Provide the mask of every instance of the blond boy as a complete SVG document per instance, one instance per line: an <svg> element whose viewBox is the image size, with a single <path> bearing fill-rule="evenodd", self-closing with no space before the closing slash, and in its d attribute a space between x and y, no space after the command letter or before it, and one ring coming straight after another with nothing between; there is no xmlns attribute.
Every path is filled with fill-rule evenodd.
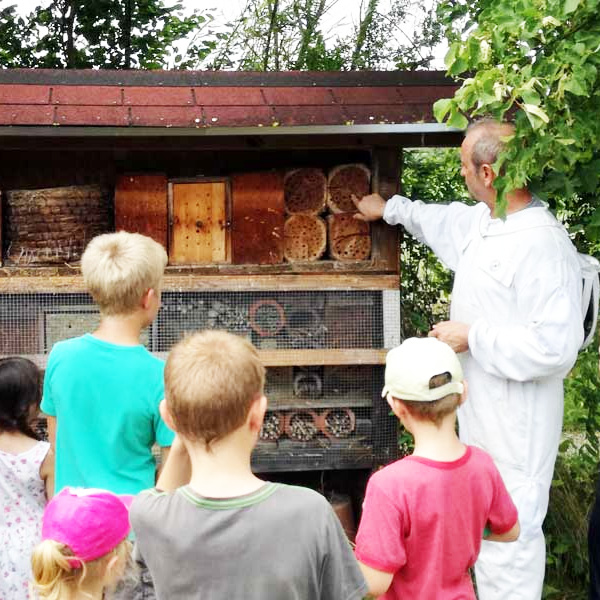
<svg viewBox="0 0 600 600"><path fill-rule="evenodd" d="M163 375L164 363L152 356L140 342L140 332L154 320L160 305L160 289L167 257L162 246L148 237L139 234L119 232L98 236L90 241L82 257L82 271L85 284L99 307L101 315L99 327L92 333L57 343L51 351L45 376L42 409L48 416L49 435L56 449L56 492L67 486L103 488L119 494L135 494L155 483L155 464L151 449L156 441L165 451L171 444L174 435L160 418L159 405L164 396Z"/></svg>
<svg viewBox="0 0 600 600"><path fill-rule="evenodd" d="M156 489L140 494L134 501L130 514L139 552L151 571L158 597L173 600L223 599L266 600L360 600L366 592L366 585L341 526L326 500L313 490L266 482L255 476L250 468L250 457L259 435L267 404L263 391L265 372L255 348L246 340L222 331L199 332L172 348L165 370L165 402L162 415L178 434Z"/></svg>
<svg viewBox="0 0 600 600"><path fill-rule="evenodd" d="M369 585L370 594L388 600L410 598L445 600L475 598L469 571L478 556L482 538L492 541L515 541L519 534L517 511L491 458L480 449L463 445L456 435L456 409L465 399L466 393L461 366L453 350L446 344L434 338L410 338L386 356L385 386L382 394L404 426L414 437L414 453L373 474L368 483L356 544L356 554Z"/></svg>

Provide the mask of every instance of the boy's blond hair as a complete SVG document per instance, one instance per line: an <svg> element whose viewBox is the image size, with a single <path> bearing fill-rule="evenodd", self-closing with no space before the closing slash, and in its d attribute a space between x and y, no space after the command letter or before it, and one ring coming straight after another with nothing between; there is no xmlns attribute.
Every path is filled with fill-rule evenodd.
<svg viewBox="0 0 600 600"><path fill-rule="evenodd" d="M116 233L102 234L92 239L87 246L81 260L81 267L84 281L90 293L100 308L101 313L105 315L121 315L133 313L139 306L144 293L151 288L159 292L168 257L163 246L149 237L140 234L121 231Z"/></svg>
<svg viewBox="0 0 600 600"><path fill-rule="evenodd" d="M456 411L460 403L460 394L452 393L435 400L427 402L405 400L401 400L411 415L417 419L430 421L439 427L445 418ZM445 373L431 377L428 388L433 389L443 386L452 380L450 373Z"/></svg>
<svg viewBox="0 0 600 600"><path fill-rule="evenodd" d="M212 442L219 440L241 426L245 421L252 403L258 396L264 393L265 369L254 346L244 338L222 331L211 330L198 332L185 338L172 348L165 366L165 398L177 432L189 440L205 442L207 449Z"/></svg>

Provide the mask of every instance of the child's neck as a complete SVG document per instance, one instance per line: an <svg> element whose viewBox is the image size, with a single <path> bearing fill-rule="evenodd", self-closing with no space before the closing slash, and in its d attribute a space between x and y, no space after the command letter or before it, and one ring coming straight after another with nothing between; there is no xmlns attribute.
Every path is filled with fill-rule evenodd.
<svg viewBox="0 0 600 600"><path fill-rule="evenodd" d="M140 333L145 325L138 311L127 315L103 315L99 325L92 335L99 339L116 345L135 346L140 344Z"/></svg>
<svg viewBox="0 0 600 600"><path fill-rule="evenodd" d="M190 484L191 488L202 496L214 498L227 498L240 496L254 492L265 483L251 472L250 457L254 444L252 438L244 432L236 432L212 444L209 452L202 443L193 443L185 442L189 452L192 470Z"/></svg>
<svg viewBox="0 0 600 600"><path fill-rule="evenodd" d="M19 454L27 451L37 444L37 440L28 436L20 431L7 431L3 432L0 432L0 451L10 454Z"/></svg>
<svg viewBox="0 0 600 600"><path fill-rule="evenodd" d="M466 450L465 445L461 442L456 434L455 425L455 418L453 415L446 418L439 427L429 421L419 421L411 424L411 432L415 440L413 455L422 457L441 462L451 462L457 460L463 456Z"/></svg>
<svg viewBox="0 0 600 600"><path fill-rule="evenodd" d="M102 581L99 581L94 584L90 582L84 584L81 588L67 590L67 593L61 596L61 600L103 600L104 594L104 586Z"/></svg>

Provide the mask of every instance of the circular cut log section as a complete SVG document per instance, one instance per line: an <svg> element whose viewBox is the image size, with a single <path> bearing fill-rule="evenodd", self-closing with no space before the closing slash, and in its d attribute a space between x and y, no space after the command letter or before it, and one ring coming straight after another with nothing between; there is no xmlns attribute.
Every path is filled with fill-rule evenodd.
<svg viewBox="0 0 600 600"><path fill-rule="evenodd" d="M290 216L285 222L284 231L284 253L285 257L288 262L297 262L316 261L322 256L326 248L326 238L327 238L325 222L319 217L312 215L299 214Z"/></svg>
<svg viewBox="0 0 600 600"><path fill-rule="evenodd" d="M277 441L283 432L285 419L282 413L276 412L267 412L264 419L260 432L260 440L265 441Z"/></svg>
<svg viewBox="0 0 600 600"><path fill-rule="evenodd" d="M288 214L311 214L316 215L320 213L325 209L327 193L327 180L322 170L315 168L303 168L292 170L287 172L284 178L284 190L285 208Z"/></svg>
<svg viewBox="0 0 600 600"><path fill-rule="evenodd" d="M370 172L368 168L361 164L350 164L338 166L332 169L328 177L328 192L327 203L332 213L349 212L356 212L356 208L352 198L353 195L360 199L369 193L370 189Z"/></svg>
<svg viewBox="0 0 600 600"><path fill-rule="evenodd" d="M319 430L317 423L317 415L312 411L299 411L297 412L291 412L287 414L285 428L285 432L290 439L295 441L306 442L315 438Z"/></svg>
<svg viewBox="0 0 600 600"><path fill-rule="evenodd" d="M328 437L334 439L339 439L348 437L354 431L356 420L354 412L347 408L332 408L321 414L319 418L321 431Z"/></svg>
<svg viewBox="0 0 600 600"><path fill-rule="evenodd" d="M370 226L367 222L353 218L353 213L339 213L327 216L328 221L330 256L336 260L343 261L363 261L369 258L371 251L371 241Z"/></svg>

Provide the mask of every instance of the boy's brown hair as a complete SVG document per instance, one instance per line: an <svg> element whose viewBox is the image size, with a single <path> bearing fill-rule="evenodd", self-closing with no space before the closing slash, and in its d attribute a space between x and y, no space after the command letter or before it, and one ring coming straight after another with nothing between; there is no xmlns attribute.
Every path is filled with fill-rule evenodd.
<svg viewBox="0 0 600 600"><path fill-rule="evenodd" d="M265 371L255 347L247 339L222 331L210 330L195 333L183 339L171 350L165 366L165 398L177 432L192 441L203 441L208 448L211 443L225 437L244 423L252 403L264 391Z"/></svg>
<svg viewBox="0 0 600 600"><path fill-rule="evenodd" d="M162 245L151 238L140 234L122 231L97 236L90 241L82 255L81 266L84 281L90 293L98 305L103 315L125 315L134 312L140 305L140 301L149 288L159 292L163 275L168 260L166 252Z"/></svg>
<svg viewBox="0 0 600 600"><path fill-rule="evenodd" d="M460 394L452 393L436 400L427 402L404 400L400 399L412 416L418 419L425 420L429 420L439 427L446 416L454 412L460 404ZM434 389L442 386L451 381L452 377L450 373L446 372L432 377L429 382L429 388Z"/></svg>

